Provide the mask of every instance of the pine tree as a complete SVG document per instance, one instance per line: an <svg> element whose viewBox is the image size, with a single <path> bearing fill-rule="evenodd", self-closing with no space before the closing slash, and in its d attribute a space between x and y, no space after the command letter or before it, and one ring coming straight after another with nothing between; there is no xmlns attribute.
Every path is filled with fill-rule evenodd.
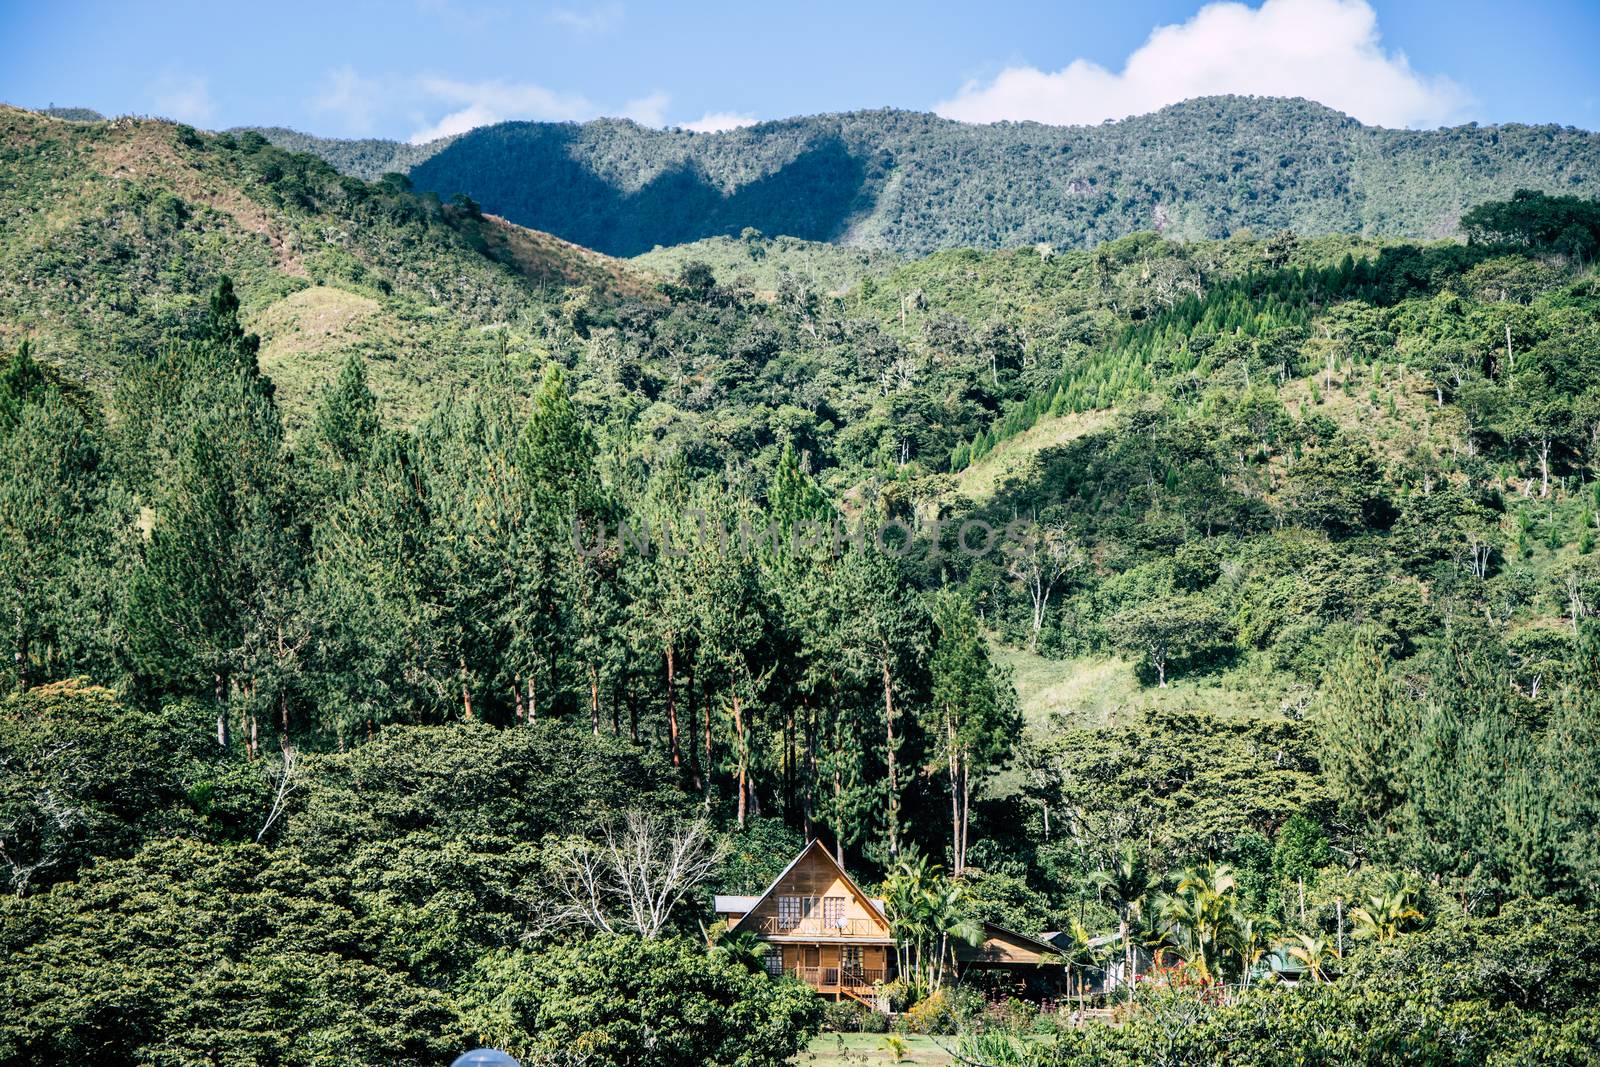
<svg viewBox="0 0 1600 1067"><path fill-rule="evenodd" d="M446 639L442 580L433 541L433 525L416 446L402 436L381 436L359 476L316 526L309 587L323 621L315 652L314 683L319 724L342 742L388 722L441 722L448 707L453 672Z"/></svg>
<svg viewBox="0 0 1600 1067"><path fill-rule="evenodd" d="M118 553L125 548L132 519L110 479L103 457L99 421L69 402L41 374L30 376L25 350L0 379L0 604L0 628L12 678L18 688L74 674L104 677L111 673L113 594L119 586Z"/></svg>
<svg viewBox="0 0 1600 1067"><path fill-rule="evenodd" d="M229 709L236 709L252 733L245 740L252 753L257 708L279 704L282 662L272 650L295 615L302 551L283 461L283 431L270 382L260 376L256 360L257 339L239 328L236 299L225 278L212 296L210 316L194 340L166 346L154 362L134 366L118 393L123 428L143 418L144 428L123 438L124 461L141 487L152 516L147 540L129 582L123 623L129 659L142 683L171 694L210 694L217 706L217 742L226 748L230 740ZM132 457L126 449L142 444L148 451ZM268 674L279 680L266 690L261 685Z"/></svg>

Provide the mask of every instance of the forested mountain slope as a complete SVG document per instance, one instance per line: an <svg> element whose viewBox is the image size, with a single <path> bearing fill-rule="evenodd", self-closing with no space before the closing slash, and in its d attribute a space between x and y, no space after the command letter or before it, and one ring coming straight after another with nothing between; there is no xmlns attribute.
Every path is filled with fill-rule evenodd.
<svg viewBox="0 0 1600 1067"><path fill-rule="evenodd" d="M386 173L406 171L449 145L455 138L444 138L418 145L378 138L344 139L320 137L283 127L259 127L254 130L276 145L290 151L305 152L320 156L337 167L340 172L375 181ZM249 128L238 128L235 133L247 132Z"/></svg>
<svg viewBox="0 0 1600 1067"><path fill-rule="evenodd" d="M264 337L263 357L296 418L349 353L372 361L375 389L397 409L415 414L433 403L426 398L469 381L483 355L499 343L482 328L501 324L527 334L570 285L585 286L602 302L641 294L644 283L619 262L435 197L413 195L402 180L372 185L340 175L320 160L275 149L256 135L210 135L156 121L69 122L7 107L0 114L0 337L8 349L28 338L39 356L103 393L132 353L146 352L205 311L200 295L222 273L233 277L247 323Z"/></svg>
<svg viewBox="0 0 1600 1067"><path fill-rule="evenodd" d="M1309 1061L1516 1063L1589 1067L1596 1036L1600 900L1600 204L1528 193L1466 213L1470 244L1288 234L1179 243L1145 231L1084 250L949 250L864 273L840 294L800 269L841 265L815 247L746 236L647 284L606 260L385 181L371 185L256 140L154 123L76 124L6 113L0 331L40 345L0 354L0 997L0 1066L67 1061L324 1064L330 1056L422 1067L481 1040L551 1063L582 1040L591 1065L792 1063L822 1008L733 941L707 946L711 891L758 892L808 837L822 837L917 930L939 934L983 919L1028 932L1137 930L1183 970L1156 1010L1038 1043L1044 1063L1143 1064L1181 1033L1185 1062L1219 1062L1238 1035ZM704 841L708 871L660 921L608 902L574 908L607 841ZM1268 949L1271 929L1310 961L1310 980L1226 1005ZM901 982L895 997L987 1031L994 1014ZM734 266L752 251L796 263L765 290ZM675 1060L641 1059L670 1034Z"/></svg>
<svg viewBox="0 0 1600 1067"><path fill-rule="evenodd" d="M1000 247L1039 242L1074 249L1146 229L1186 238L1224 237L1242 229L1435 237L1452 233L1463 209L1521 187L1589 196L1600 190L1600 135L1572 128L1513 126L1408 131L1373 128L1306 100L1221 97L1196 99L1146 115L1092 127L1054 127L1031 123L968 125L920 113L884 110L788 119L712 134L650 129L623 120L581 124L505 122L422 147L333 141L277 130L261 131L272 140L318 153L346 170L373 178L384 169L408 169L418 187L449 196L463 191L499 215L614 255L629 255L752 227L762 232L918 254L954 247Z"/></svg>

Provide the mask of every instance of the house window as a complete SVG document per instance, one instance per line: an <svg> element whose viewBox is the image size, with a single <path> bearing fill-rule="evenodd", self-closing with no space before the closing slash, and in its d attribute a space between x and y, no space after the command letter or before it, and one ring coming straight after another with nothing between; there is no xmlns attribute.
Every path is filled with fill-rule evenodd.
<svg viewBox="0 0 1600 1067"><path fill-rule="evenodd" d="M809 916L815 910L815 898L798 896L778 896L778 925L780 929L793 929L799 926L803 918Z"/></svg>
<svg viewBox="0 0 1600 1067"><path fill-rule="evenodd" d="M780 949L769 949L763 960L766 972L773 977L781 977L783 973L783 957Z"/></svg>
<svg viewBox="0 0 1600 1067"><path fill-rule="evenodd" d="M830 930L843 929L845 898L841 897L830 896L823 898L823 918L824 926Z"/></svg>

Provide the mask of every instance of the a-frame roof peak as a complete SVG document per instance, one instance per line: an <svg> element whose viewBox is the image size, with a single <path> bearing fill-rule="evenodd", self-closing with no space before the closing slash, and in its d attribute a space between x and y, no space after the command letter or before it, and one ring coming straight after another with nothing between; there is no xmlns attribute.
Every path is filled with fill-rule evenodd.
<svg viewBox="0 0 1600 1067"><path fill-rule="evenodd" d="M729 928L730 932L738 929L744 920L755 914L774 894L783 880L806 860L814 855L820 855L826 864L836 872L847 888L867 911L888 926L888 921L883 911L860 887L829 849L824 846L820 838L812 838L778 875L743 916Z"/></svg>

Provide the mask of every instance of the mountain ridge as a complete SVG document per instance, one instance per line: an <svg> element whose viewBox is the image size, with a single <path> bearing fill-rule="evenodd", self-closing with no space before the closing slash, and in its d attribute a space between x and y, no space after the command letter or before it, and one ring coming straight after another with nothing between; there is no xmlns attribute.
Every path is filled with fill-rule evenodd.
<svg viewBox="0 0 1600 1067"><path fill-rule="evenodd" d="M280 146L314 152L340 168L372 178L374 168L401 169L421 188L448 197L461 192L510 220L612 255L627 256L745 229L916 256L954 247L1089 246L1145 229L1184 239L1228 236L1244 229L1433 238L1451 235L1464 208L1526 187L1562 194L1600 195L1600 134L1571 127L1473 124L1423 132L1374 127L1304 98L1205 97L1099 126L1052 126L1026 121L977 126L920 112L884 109L774 120L718 133L652 129L627 120L604 119L583 123L508 122L479 128L429 145L323 139L280 129L260 131Z"/></svg>

